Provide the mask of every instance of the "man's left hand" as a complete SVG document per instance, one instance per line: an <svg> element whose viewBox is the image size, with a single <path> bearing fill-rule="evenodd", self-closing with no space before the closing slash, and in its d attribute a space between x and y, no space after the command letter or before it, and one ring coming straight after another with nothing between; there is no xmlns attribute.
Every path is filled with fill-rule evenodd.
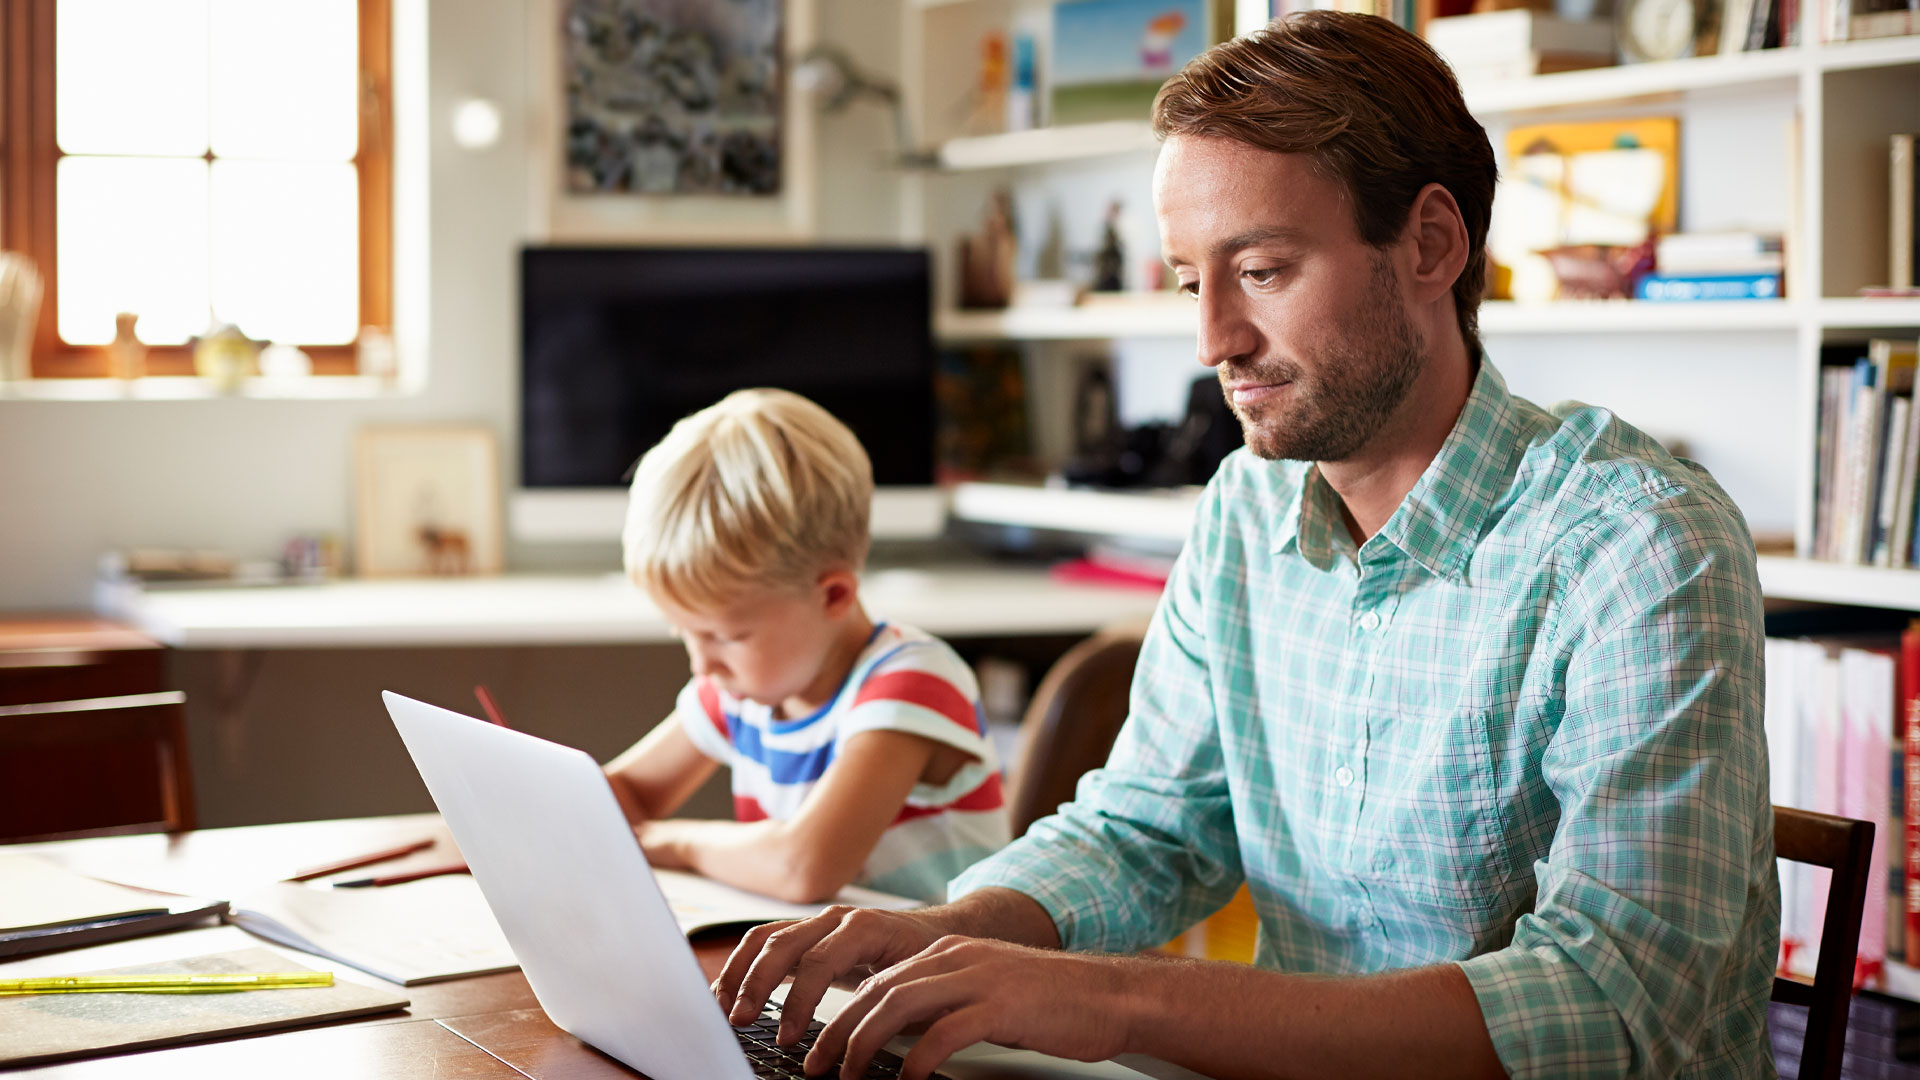
<svg viewBox="0 0 1920 1080"><path fill-rule="evenodd" d="M1083 1061L1102 1061L1126 1050L1133 973L1153 961L1061 952L963 936L945 936L912 957L866 979L846 1006L825 1028L805 1061L808 1074L822 1074L845 1052L839 1075L846 1080L862 1078L873 1055L895 1036L914 1026L926 1030L907 1057L902 1080L922 1080L952 1054L981 1040Z"/></svg>

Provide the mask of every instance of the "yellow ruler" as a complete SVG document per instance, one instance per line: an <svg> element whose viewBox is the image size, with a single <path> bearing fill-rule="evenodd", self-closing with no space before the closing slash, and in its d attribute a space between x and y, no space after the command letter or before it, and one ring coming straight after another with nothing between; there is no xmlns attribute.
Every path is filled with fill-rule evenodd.
<svg viewBox="0 0 1920 1080"><path fill-rule="evenodd" d="M319 987L333 986L334 973L323 971L269 973L122 975L84 975L0 980L0 997L30 994L89 992L154 992L177 993L219 992L267 989Z"/></svg>

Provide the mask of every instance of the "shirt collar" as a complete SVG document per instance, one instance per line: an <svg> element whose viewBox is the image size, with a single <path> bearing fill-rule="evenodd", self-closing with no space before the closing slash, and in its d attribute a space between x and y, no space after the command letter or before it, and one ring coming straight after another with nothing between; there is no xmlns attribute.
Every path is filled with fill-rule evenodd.
<svg viewBox="0 0 1920 1080"><path fill-rule="evenodd" d="M1487 517L1510 472L1517 439L1518 417L1503 377L1483 355L1468 399L1442 447L1378 535L1438 577L1456 578L1464 574ZM1335 495L1314 464L1289 461L1298 478L1293 495L1276 520L1272 548L1275 553L1296 542L1303 558L1322 571L1332 568L1336 543L1334 527L1345 527L1335 504Z"/></svg>

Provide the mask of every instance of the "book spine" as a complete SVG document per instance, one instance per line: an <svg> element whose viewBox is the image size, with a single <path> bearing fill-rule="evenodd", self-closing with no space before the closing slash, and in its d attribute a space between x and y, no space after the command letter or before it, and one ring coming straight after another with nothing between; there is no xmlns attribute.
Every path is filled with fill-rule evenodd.
<svg viewBox="0 0 1920 1080"><path fill-rule="evenodd" d="M1920 623L1909 623L1901 639L1901 717L1905 717L1903 766L1906 774L1904 786L1907 805L1901 819L1907 845L1907 964L1920 963Z"/></svg>
<svg viewBox="0 0 1920 1080"><path fill-rule="evenodd" d="M1641 277L1634 288L1636 297L1643 300L1670 302L1779 299L1781 293L1781 275L1777 273L1715 275L1667 274L1655 273Z"/></svg>
<svg viewBox="0 0 1920 1080"><path fill-rule="evenodd" d="M1915 134L1894 134L1890 140L1890 171L1889 284L1896 289L1912 288L1915 283L1915 249L1920 240L1916 224L1916 202Z"/></svg>
<svg viewBox="0 0 1920 1080"><path fill-rule="evenodd" d="M1911 554L1916 495L1916 485L1920 480L1920 403L1910 402L1907 412L1908 423L1903 446L1904 453L1900 462L1898 487L1894 512L1894 534L1891 542L1892 554L1891 565L1896 568L1905 568L1912 565Z"/></svg>
<svg viewBox="0 0 1920 1080"><path fill-rule="evenodd" d="M1885 400L1882 438L1880 442L1876 503L1872 525L1871 564L1878 567L1891 567L1895 511L1898 499L1900 462L1904 459L1904 443L1911 400L1906 397L1888 396Z"/></svg>

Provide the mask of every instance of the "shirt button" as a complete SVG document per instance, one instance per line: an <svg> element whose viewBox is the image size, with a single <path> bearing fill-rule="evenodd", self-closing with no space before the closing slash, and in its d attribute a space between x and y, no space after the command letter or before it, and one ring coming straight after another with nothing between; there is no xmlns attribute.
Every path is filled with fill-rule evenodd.
<svg viewBox="0 0 1920 1080"><path fill-rule="evenodd" d="M1338 784L1342 787L1350 786L1354 779L1354 773L1350 767L1342 766L1337 769L1335 774L1335 778Z"/></svg>
<svg viewBox="0 0 1920 1080"><path fill-rule="evenodd" d="M1361 616L1358 623L1362 629L1368 631L1377 630L1381 624L1381 619L1378 613L1374 611L1368 611Z"/></svg>

